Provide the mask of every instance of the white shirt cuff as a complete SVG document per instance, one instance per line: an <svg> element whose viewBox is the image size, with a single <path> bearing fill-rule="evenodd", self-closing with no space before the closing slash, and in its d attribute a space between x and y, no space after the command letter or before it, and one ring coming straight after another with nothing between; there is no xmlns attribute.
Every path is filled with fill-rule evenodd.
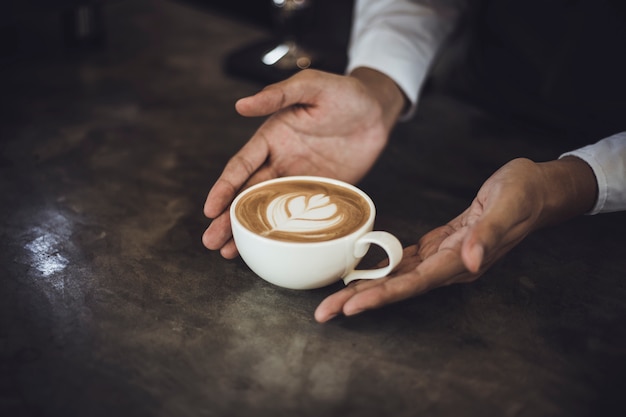
<svg viewBox="0 0 626 417"><path fill-rule="evenodd" d="M436 54L440 46L451 31L457 19L459 10L443 1L359 0L355 5L355 18L348 53L347 73L359 67L367 67L378 71L390 77L405 94L410 103L408 111L401 118L407 120L415 110L421 88Z"/></svg>
<svg viewBox="0 0 626 417"><path fill-rule="evenodd" d="M622 132L602 140L598 142L570 152L565 153L559 157L574 156L584 160L592 169L595 175L598 186L598 197L595 205L588 214L595 214L613 212L626 210L626 132Z"/></svg>

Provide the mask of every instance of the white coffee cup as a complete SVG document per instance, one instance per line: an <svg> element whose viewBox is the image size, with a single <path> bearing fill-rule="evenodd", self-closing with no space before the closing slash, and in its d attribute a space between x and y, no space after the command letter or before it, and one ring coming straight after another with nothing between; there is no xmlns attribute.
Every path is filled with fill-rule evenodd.
<svg viewBox="0 0 626 417"><path fill-rule="evenodd" d="M403 252L401 244L397 238L385 231L373 231L376 210L371 198L361 190L347 183L329 178L309 176L291 176L265 181L246 189L235 198L230 209L231 226L235 243L242 258L249 268L262 278L275 285L291 289L312 289L327 286L342 279L345 284L358 279L375 279L387 276L401 261ZM390 264L382 268L361 270L354 269L368 251L371 244L379 245L386 253Z"/></svg>

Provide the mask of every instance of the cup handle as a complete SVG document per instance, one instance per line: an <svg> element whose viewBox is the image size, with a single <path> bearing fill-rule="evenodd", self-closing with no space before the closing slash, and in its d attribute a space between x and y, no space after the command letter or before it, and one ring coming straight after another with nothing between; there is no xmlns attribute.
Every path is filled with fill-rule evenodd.
<svg viewBox="0 0 626 417"><path fill-rule="evenodd" d="M389 262L387 266L378 269L360 270L354 270L348 273L343 279L344 284L348 284L354 280L363 279L376 279L386 277L400 262L403 255L403 249L401 244L397 238L388 232L380 231L373 231L367 233L357 240L354 250L354 255L359 258L363 257L367 252L371 243L378 245L386 252Z"/></svg>

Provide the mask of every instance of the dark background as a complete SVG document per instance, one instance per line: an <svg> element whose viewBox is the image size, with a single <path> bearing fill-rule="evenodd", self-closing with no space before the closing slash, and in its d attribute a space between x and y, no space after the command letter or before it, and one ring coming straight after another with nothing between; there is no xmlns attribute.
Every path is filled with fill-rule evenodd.
<svg viewBox="0 0 626 417"><path fill-rule="evenodd" d="M115 23L107 20L106 6L119 0L10 0L2 2L0 17L0 62L5 64L20 58L44 54L55 55L69 51L88 52L93 49L102 47L106 42L107 32L116 30ZM313 2L308 12L311 35L317 42L332 48L345 48L349 35L353 0L318 0ZM271 2L266 0L221 1L213 0L174 0L201 10L220 13L226 16L268 31L268 36L272 36L276 29ZM77 42L70 27L73 14L80 8L89 6L98 16L98 24L92 37L82 42Z"/></svg>

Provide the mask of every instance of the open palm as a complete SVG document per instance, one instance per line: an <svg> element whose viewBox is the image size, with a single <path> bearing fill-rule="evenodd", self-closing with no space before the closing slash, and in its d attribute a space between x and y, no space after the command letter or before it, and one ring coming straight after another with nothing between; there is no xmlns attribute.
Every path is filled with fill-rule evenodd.
<svg viewBox="0 0 626 417"><path fill-rule="evenodd" d="M431 231L422 237L417 244L405 248L402 262L391 275L383 279L355 282L324 300L317 309L315 315L318 321L324 322L339 314L352 315L412 297L438 287L455 283L471 282L476 279L522 240L539 225L539 218L545 203L539 185L543 179L536 164L529 160L520 159L509 162L484 183L471 205L465 211L448 223Z"/></svg>

